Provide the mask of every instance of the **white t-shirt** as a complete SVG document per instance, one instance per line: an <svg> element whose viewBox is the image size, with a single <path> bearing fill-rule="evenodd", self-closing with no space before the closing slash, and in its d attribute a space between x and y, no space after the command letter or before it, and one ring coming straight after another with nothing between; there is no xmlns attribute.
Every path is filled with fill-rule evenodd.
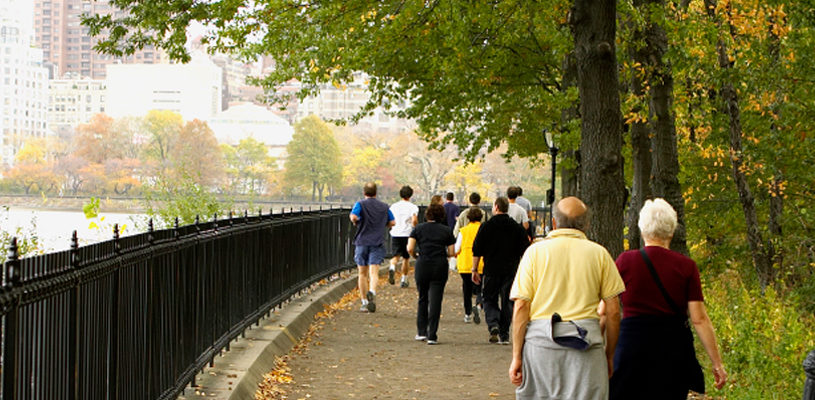
<svg viewBox="0 0 815 400"><path fill-rule="evenodd" d="M409 237L413 229L413 217L418 215L418 206L408 201L402 200L391 205L390 210L394 217L395 221L395 226L391 228L390 235L393 237Z"/></svg>
<svg viewBox="0 0 815 400"><path fill-rule="evenodd" d="M530 221L529 220L527 213L521 206L515 203L510 203L509 206L508 212L507 214L513 219L520 224Z"/></svg>

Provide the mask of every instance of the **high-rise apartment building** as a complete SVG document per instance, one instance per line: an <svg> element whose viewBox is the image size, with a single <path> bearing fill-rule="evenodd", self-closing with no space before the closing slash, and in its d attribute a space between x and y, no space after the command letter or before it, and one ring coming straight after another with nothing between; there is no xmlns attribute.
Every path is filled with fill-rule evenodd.
<svg viewBox="0 0 815 400"><path fill-rule="evenodd" d="M47 119L46 115L48 98L47 70L42 66L42 50L31 47L31 33L30 24L31 12L29 0L0 0L0 161L7 166L12 164L16 153L28 137L44 137L48 132Z"/></svg>
<svg viewBox="0 0 815 400"><path fill-rule="evenodd" d="M64 135L73 131L78 125L88 123L95 114L105 112L106 83L102 80L94 80L86 77L81 78L73 74L66 74L65 78L49 80L49 94L48 117L49 126L55 133Z"/></svg>
<svg viewBox="0 0 815 400"><path fill-rule="evenodd" d="M63 77L68 72L95 79L104 79L106 75L106 65L116 63L133 63L148 64L159 63L161 59L160 52L149 47L131 56L119 58L96 53L92 48L98 41L90 36L89 29L81 24L81 14L121 15L121 11L112 6L105 0L34 0L34 10L35 43L43 50L43 56L53 78Z"/></svg>

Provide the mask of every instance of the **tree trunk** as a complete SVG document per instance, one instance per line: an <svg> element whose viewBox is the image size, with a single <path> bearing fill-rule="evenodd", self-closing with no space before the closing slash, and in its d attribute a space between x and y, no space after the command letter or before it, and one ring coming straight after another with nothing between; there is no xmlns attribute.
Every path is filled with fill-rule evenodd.
<svg viewBox="0 0 815 400"><path fill-rule="evenodd" d="M783 197L783 191L782 186L785 179L778 173L774 178L772 184L769 202L769 218L768 227L770 238L767 243L768 253L768 258L772 265L777 265L780 269L783 265L784 259L782 249L776 247L776 243L780 243L782 239L782 221L784 204Z"/></svg>
<svg viewBox="0 0 815 400"><path fill-rule="evenodd" d="M627 215L628 237L628 245L629 249L636 249L641 247L642 243L641 234L638 225L639 213L644 202L647 198L651 197L651 188L650 184L651 172L651 151L649 133L647 123L635 122L630 127L633 173L631 192Z"/></svg>
<svg viewBox="0 0 815 400"><path fill-rule="evenodd" d="M578 196L579 190L580 165L579 154L578 152L571 150L563 153L562 152L564 161L571 160L567 162L562 162L560 167L561 183L561 189L560 194L561 198L572 196ZM573 163L576 167L568 167L568 163Z"/></svg>
<svg viewBox="0 0 815 400"><path fill-rule="evenodd" d="M744 166L743 158L742 133L740 118L740 107L738 101L738 95L734 87L731 74L726 74L721 89L721 94L729 121L730 160L732 173L745 219L747 240L751 250L751 254L762 291L772 282L773 278L772 264L766 256L766 251L761 233L758 228L757 215L754 198L743 170ZM719 67L726 71L730 70L732 66L724 40L720 38L717 45ZM715 18L715 0L704 0L710 18Z"/></svg>
<svg viewBox="0 0 815 400"><path fill-rule="evenodd" d="M615 43L616 27L616 0L574 0L570 21L573 31L578 74L578 85L580 97L581 125L581 197L592 210L588 237L606 247L614 258L623 250L623 226L624 194L620 105Z"/></svg>
<svg viewBox="0 0 815 400"><path fill-rule="evenodd" d="M652 180L651 184L653 194L664 199L671 204L677 214L678 223L671 242L672 249L688 256L688 250L686 240L686 228L684 218L684 200L678 177L679 169L675 120L672 110L673 98L673 77L669 65L664 64L664 57L668 46L666 34L661 24L655 22L652 17L648 17L649 22L646 33L646 41L650 54L647 61L653 72L650 81L650 122L653 133L651 142L652 148ZM645 2L644 7L658 5L664 9L664 0L650 0Z"/></svg>
<svg viewBox="0 0 815 400"><path fill-rule="evenodd" d="M782 247L776 247L776 244L780 244L782 240L782 222L784 206L783 195L784 175L776 169L770 191L768 231L769 237L767 241L767 257L771 263L781 269L783 266L784 257ZM768 29L769 41L769 51L772 59L779 63L780 60L780 39L774 27L776 22L774 17L770 17ZM775 121L781 120L780 112L778 108L780 101L783 97L783 94L779 88L776 92L776 99L772 111L772 115ZM779 127L774 121L770 127L772 131L777 132Z"/></svg>
<svg viewBox="0 0 815 400"><path fill-rule="evenodd" d="M560 163L561 189L560 193L561 197L577 196L579 192L580 165L579 152L574 150L561 151L562 162ZM563 67L563 83L562 81L563 90L577 85L577 70L576 59L574 53L570 53L564 58ZM561 122L562 126L566 126L573 120L579 118L579 100L572 105L562 110L561 115ZM561 131L566 130L561 127Z"/></svg>
<svg viewBox="0 0 815 400"><path fill-rule="evenodd" d="M642 247L641 234L638 226L639 212L645 200L651 196L651 188L650 184L652 164L651 145L649 127L647 121L637 120L630 124L630 133L632 152L632 161L633 173L630 199L627 214L628 238L628 249L636 249ZM648 62L648 58L652 48L647 44L641 48L632 47L631 57L635 66L645 69ZM644 82L647 78L645 72L633 71L630 89L633 95L641 98L645 96ZM646 33L641 26L634 27L633 40L637 43L646 41ZM636 1L633 6L642 9L643 1ZM642 109L638 107L631 111L642 113Z"/></svg>
<svg viewBox="0 0 815 400"><path fill-rule="evenodd" d="M311 200L313 202L315 201L315 197L316 193L317 182L316 181L312 181L312 185Z"/></svg>

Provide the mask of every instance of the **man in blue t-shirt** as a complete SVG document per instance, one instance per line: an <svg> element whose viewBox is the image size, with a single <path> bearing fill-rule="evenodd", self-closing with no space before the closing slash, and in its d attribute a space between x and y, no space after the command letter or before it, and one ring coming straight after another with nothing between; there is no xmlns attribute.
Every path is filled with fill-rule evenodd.
<svg viewBox="0 0 815 400"><path fill-rule="evenodd" d="M385 228L395 226L394 217L387 204L376 199L377 185L371 182L364 185L363 191L365 198L360 201L356 202L349 216L351 221L357 228L354 239L355 251L354 259L358 267L358 284L362 301L362 312L375 312L376 308L375 301L375 294L378 281L379 265L384 261L385 251L384 242Z"/></svg>

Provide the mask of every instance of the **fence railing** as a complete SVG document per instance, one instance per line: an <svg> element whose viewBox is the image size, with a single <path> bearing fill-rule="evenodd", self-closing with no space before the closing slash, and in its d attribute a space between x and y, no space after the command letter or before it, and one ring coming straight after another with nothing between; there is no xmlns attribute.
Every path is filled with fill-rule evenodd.
<svg viewBox="0 0 815 400"><path fill-rule="evenodd" d="M214 357L273 308L313 283L353 266L352 228L347 209L326 210L237 217L149 232L90 245L59 252L18 260L14 242L4 267L0 301L2 317L2 382L0 390L3 399L163 399L176 397Z"/></svg>

